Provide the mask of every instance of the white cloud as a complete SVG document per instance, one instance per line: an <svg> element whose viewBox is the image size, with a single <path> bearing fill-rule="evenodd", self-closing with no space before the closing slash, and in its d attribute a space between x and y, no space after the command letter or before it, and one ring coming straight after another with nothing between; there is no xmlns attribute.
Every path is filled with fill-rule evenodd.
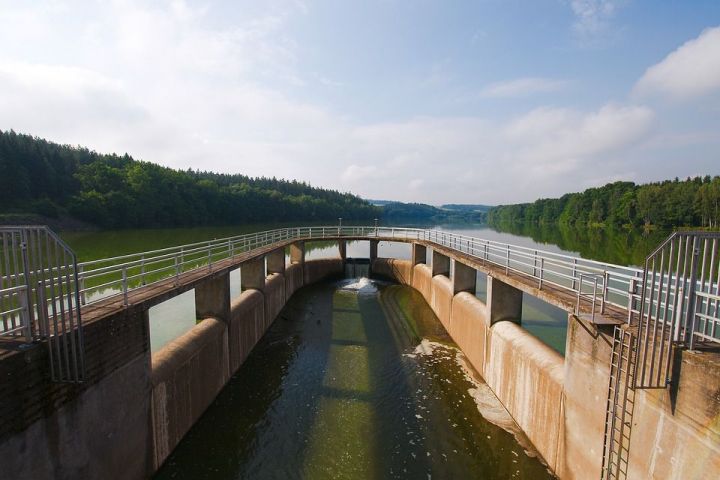
<svg viewBox="0 0 720 480"><path fill-rule="evenodd" d="M671 53L659 63L649 68L637 83L635 87L635 92L641 94L663 94L680 99L684 99L702 96L714 92L720 91L720 27L716 27L705 30L696 38L687 42Z"/></svg>
<svg viewBox="0 0 720 480"><path fill-rule="evenodd" d="M480 97L493 98L516 97L526 96L538 93L557 91L565 87L569 83L566 81L546 78L528 77L490 84L480 91Z"/></svg>
<svg viewBox="0 0 720 480"><path fill-rule="evenodd" d="M595 43L603 36L608 34L611 29L611 21L615 14L618 8L618 0L570 0L570 6L575 17L575 21L573 25L574 32L583 43Z"/></svg>
<svg viewBox="0 0 720 480"><path fill-rule="evenodd" d="M638 165L635 145L653 132L654 115L647 107L610 104L593 111L565 108L539 108L504 120L488 116L434 116L412 117L392 122L371 121L363 122L294 96L303 83L298 51L292 39L285 37L291 12L303 12L293 4L214 24L209 17L214 12L195 8L181 2L147 4L129 1L115 1L107 8L91 3L90 21L66 22L67 12L84 12L80 5L41 7L31 15L13 10L14 3L0 9L0 79L0 129L13 129L64 143L85 145L98 151L123 153L177 168L191 168L300 179L322 186L347 189L367 197L436 203L511 202L561 194L580 185L595 184L620 173L648 170ZM519 95L562 88L557 79L521 79L494 86L494 95ZM22 20L31 17L34 33L29 34ZM306 78L323 78L315 69Z"/></svg>

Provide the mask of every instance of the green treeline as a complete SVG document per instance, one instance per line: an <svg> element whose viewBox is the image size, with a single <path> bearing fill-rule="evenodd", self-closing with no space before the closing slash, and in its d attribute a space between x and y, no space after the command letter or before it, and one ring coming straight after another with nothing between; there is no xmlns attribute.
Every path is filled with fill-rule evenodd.
<svg viewBox="0 0 720 480"><path fill-rule="evenodd" d="M456 221L465 222L481 222L485 220L484 213L472 210L465 210L459 209L455 210L440 208L431 205L418 203L387 202L382 208L382 215L385 220L397 221L425 222L429 221L446 222Z"/></svg>
<svg viewBox="0 0 720 480"><path fill-rule="evenodd" d="M553 224L621 227L657 226L662 228L685 227L702 227L717 228L720 224L720 176L707 176L640 185L629 182L614 182L598 188L592 188L579 193L570 193L556 199L540 199L532 203L499 206L491 209L488 215L488 222L494 225L521 223L545 225Z"/></svg>
<svg viewBox="0 0 720 480"><path fill-rule="evenodd" d="M368 220L379 216L380 210L355 195L313 187L302 182L193 171L181 171L134 159L129 156L99 154L84 148L60 145L27 135L0 131L0 213L32 213L49 217L68 216L105 228L236 224L254 222L345 219L352 220Z"/></svg>

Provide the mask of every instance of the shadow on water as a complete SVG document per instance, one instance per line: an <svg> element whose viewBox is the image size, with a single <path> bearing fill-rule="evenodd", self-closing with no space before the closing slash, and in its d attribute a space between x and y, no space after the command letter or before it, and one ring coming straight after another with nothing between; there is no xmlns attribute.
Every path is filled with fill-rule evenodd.
<svg viewBox="0 0 720 480"><path fill-rule="evenodd" d="M456 362L456 352L440 323L419 294L408 287L355 279L309 286L297 292L236 374L168 459L155 478L272 479L465 478L484 475L488 478L549 478L545 468L535 459L526 456L510 434L484 420L468 391L472 385ZM433 353L419 354L415 349L421 340L438 342Z"/></svg>

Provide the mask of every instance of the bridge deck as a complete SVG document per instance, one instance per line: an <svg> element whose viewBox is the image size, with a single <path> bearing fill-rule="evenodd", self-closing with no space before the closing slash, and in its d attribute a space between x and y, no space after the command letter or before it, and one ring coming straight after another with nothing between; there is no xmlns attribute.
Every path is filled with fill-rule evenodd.
<svg viewBox="0 0 720 480"><path fill-rule="evenodd" d="M463 263L570 313L574 313L577 302L577 296L575 292L545 283L540 290L537 278L512 271L508 271L502 266L494 265L479 258L429 240L399 237L354 235L328 235L321 237L285 239L214 262L211 269L206 265L147 285L132 289L127 292L127 302L122 294L115 294L82 307L83 324L88 324L118 313L124 310L144 310L192 289L197 285L213 277L224 275L247 262L299 241L366 241L370 240L407 243L415 243L431 248L440 253ZM627 311L607 304L603 315L596 311L594 324L623 324L627 318ZM0 358L9 352L18 350L24 342L18 339L3 339L0 343ZM581 305L581 315L587 317L590 313L590 305Z"/></svg>

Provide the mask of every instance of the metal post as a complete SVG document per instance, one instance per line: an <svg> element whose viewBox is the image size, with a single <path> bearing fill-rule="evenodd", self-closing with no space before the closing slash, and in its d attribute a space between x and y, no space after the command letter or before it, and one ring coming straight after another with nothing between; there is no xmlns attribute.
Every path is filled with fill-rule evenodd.
<svg viewBox="0 0 720 480"><path fill-rule="evenodd" d="M178 254L177 256L177 253L174 257L175 265L175 285L179 284L180 267Z"/></svg>
<svg viewBox="0 0 720 480"><path fill-rule="evenodd" d="M697 299L695 294L697 279L697 265L699 257L699 248L697 244L699 238L695 237L693 240L692 251L692 261L689 279L687 316L685 324L686 326L686 332L689 326L689 349L693 351L695 342L694 335L696 328L696 315L695 315Z"/></svg>
<svg viewBox="0 0 720 480"><path fill-rule="evenodd" d="M26 307L25 309L26 313L24 325L25 336L27 341L31 341L34 333L33 325L34 321L33 309L32 288L30 280L30 273L29 261L27 251L27 242L26 233L22 230L21 239L21 254L24 272L25 295Z"/></svg>
<svg viewBox="0 0 720 480"><path fill-rule="evenodd" d="M81 264L78 268L78 278L79 292L81 305L86 305L85 284L85 279L83 273L83 268Z"/></svg>
<svg viewBox="0 0 720 480"><path fill-rule="evenodd" d="M378 235L378 219L376 218L374 219L375 233L375 237L379 236Z"/></svg>
<svg viewBox="0 0 720 480"><path fill-rule="evenodd" d="M540 262L540 266L539 285L539 290L542 290L543 283L544 269L544 259L545 258L541 257Z"/></svg>
<svg viewBox="0 0 720 480"><path fill-rule="evenodd" d="M572 284L573 291L576 287L576 277L577 263L577 259L576 257L573 261L573 265L572 276L573 277ZM581 276L581 283L582 283L582 274ZM582 284L581 284L580 289L582 288Z"/></svg>
<svg viewBox="0 0 720 480"><path fill-rule="evenodd" d="M122 270L122 285L123 299L123 303L126 307L128 304L128 286L127 271L127 267L123 265Z"/></svg>
<svg viewBox="0 0 720 480"><path fill-rule="evenodd" d="M339 217L338 220L338 236L341 236L342 224L342 217Z"/></svg>
<svg viewBox="0 0 720 480"><path fill-rule="evenodd" d="M144 264L145 257L143 254L141 257L141 284L144 285L145 285L145 262Z"/></svg>

